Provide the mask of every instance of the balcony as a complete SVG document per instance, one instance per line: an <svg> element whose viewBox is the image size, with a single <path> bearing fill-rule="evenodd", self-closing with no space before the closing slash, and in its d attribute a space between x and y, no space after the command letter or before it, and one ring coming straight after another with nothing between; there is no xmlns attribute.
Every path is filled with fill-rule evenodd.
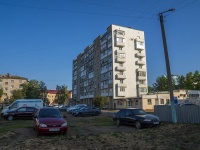
<svg viewBox="0 0 200 150"><path fill-rule="evenodd" d="M125 47L125 42L122 42L116 41L115 44L116 47Z"/></svg>
<svg viewBox="0 0 200 150"><path fill-rule="evenodd" d="M144 53L136 53L136 57L142 58L146 56L145 55Z"/></svg>
<svg viewBox="0 0 200 150"><path fill-rule="evenodd" d="M124 75L118 74L116 76L117 79L126 79L126 75L122 74Z"/></svg>
<svg viewBox="0 0 200 150"><path fill-rule="evenodd" d="M142 50L146 49L145 48L144 40L143 42L140 38L140 40L136 39L135 42L135 49Z"/></svg>
<svg viewBox="0 0 200 150"><path fill-rule="evenodd" d="M117 85L118 89L120 87L125 87L126 89L127 85L123 83L118 83Z"/></svg>
<svg viewBox="0 0 200 150"><path fill-rule="evenodd" d="M146 72L146 69L139 68L135 71L140 72Z"/></svg>
<svg viewBox="0 0 200 150"><path fill-rule="evenodd" d="M116 58L116 62L126 62L126 58L122 58L118 57Z"/></svg>
<svg viewBox="0 0 200 150"><path fill-rule="evenodd" d="M145 65L145 61L141 61L139 60L135 62L137 63L135 64L140 65Z"/></svg>
<svg viewBox="0 0 200 150"><path fill-rule="evenodd" d="M146 76L138 76L138 80L146 80Z"/></svg>
<svg viewBox="0 0 200 150"><path fill-rule="evenodd" d="M126 96L126 92L124 90L123 92L119 91L118 92L117 96L120 97L125 97Z"/></svg>
<svg viewBox="0 0 200 150"><path fill-rule="evenodd" d="M138 88L147 88L147 85L145 84L137 84Z"/></svg>
<svg viewBox="0 0 200 150"><path fill-rule="evenodd" d="M121 66L117 66L116 69L118 71L126 71L126 67Z"/></svg>

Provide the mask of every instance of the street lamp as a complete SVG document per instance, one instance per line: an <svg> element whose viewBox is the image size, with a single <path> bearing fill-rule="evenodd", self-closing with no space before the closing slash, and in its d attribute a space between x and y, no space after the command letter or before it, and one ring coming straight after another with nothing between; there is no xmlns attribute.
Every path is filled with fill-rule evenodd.
<svg viewBox="0 0 200 150"><path fill-rule="evenodd" d="M169 91L170 93L171 107L172 121L173 123L177 123L177 120L175 106L174 102L173 89L171 75L170 66L168 52L166 39L164 26L163 15L164 13L172 11L176 11L175 10L173 7L172 9L170 9L166 11L159 13L160 22L162 34L163 42L165 57L166 65L168 80Z"/></svg>

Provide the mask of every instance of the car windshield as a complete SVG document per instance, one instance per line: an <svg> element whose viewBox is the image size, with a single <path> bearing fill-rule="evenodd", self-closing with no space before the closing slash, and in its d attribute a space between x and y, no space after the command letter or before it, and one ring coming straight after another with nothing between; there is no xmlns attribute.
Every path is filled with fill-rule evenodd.
<svg viewBox="0 0 200 150"><path fill-rule="evenodd" d="M143 115L147 114L144 110L140 109L137 109L133 111L133 114L136 115Z"/></svg>
<svg viewBox="0 0 200 150"><path fill-rule="evenodd" d="M42 109L41 111L40 109L39 116L41 118L49 118L54 117L58 118L62 117L60 111L56 109Z"/></svg>

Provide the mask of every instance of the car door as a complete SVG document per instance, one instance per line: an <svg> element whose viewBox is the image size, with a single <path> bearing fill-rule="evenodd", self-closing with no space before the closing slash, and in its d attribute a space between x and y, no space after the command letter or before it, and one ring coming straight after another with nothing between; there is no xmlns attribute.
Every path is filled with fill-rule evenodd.
<svg viewBox="0 0 200 150"><path fill-rule="evenodd" d="M35 112L35 108L29 107L27 107L25 113L24 117L25 116L27 118L33 118L34 112Z"/></svg>
<svg viewBox="0 0 200 150"><path fill-rule="evenodd" d="M15 113L15 116L14 117L19 119L20 118L25 118L26 117L25 110L26 112L26 108L24 107L17 109Z"/></svg>
<svg viewBox="0 0 200 150"><path fill-rule="evenodd" d="M134 123L134 119L133 114L131 109L127 109L126 112L126 117L125 118L126 124L133 124Z"/></svg>
<svg viewBox="0 0 200 150"><path fill-rule="evenodd" d="M120 111L117 115L119 120L120 120L121 123L126 123L126 109L124 109L120 110Z"/></svg>

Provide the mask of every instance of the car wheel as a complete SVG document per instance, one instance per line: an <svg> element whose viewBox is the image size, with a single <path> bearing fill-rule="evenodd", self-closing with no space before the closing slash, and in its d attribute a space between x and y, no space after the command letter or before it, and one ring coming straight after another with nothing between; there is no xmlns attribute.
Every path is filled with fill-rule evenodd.
<svg viewBox="0 0 200 150"><path fill-rule="evenodd" d="M121 124L119 119L116 120L117 127L121 126L119 125Z"/></svg>
<svg viewBox="0 0 200 150"><path fill-rule="evenodd" d="M99 113L97 112L95 112L94 115L95 116L99 115Z"/></svg>
<svg viewBox="0 0 200 150"><path fill-rule="evenodd" d="M11 121L13 120L13 116L10 115L10 117L9 115L7 119L10 121Z"/></svg>
<svg viewBox="0 0 200 150"><path fill-rule="evenodd" d="M141 129L142 126L140 122L138 121L135 122L135 126L137 129Z"/></svg>

